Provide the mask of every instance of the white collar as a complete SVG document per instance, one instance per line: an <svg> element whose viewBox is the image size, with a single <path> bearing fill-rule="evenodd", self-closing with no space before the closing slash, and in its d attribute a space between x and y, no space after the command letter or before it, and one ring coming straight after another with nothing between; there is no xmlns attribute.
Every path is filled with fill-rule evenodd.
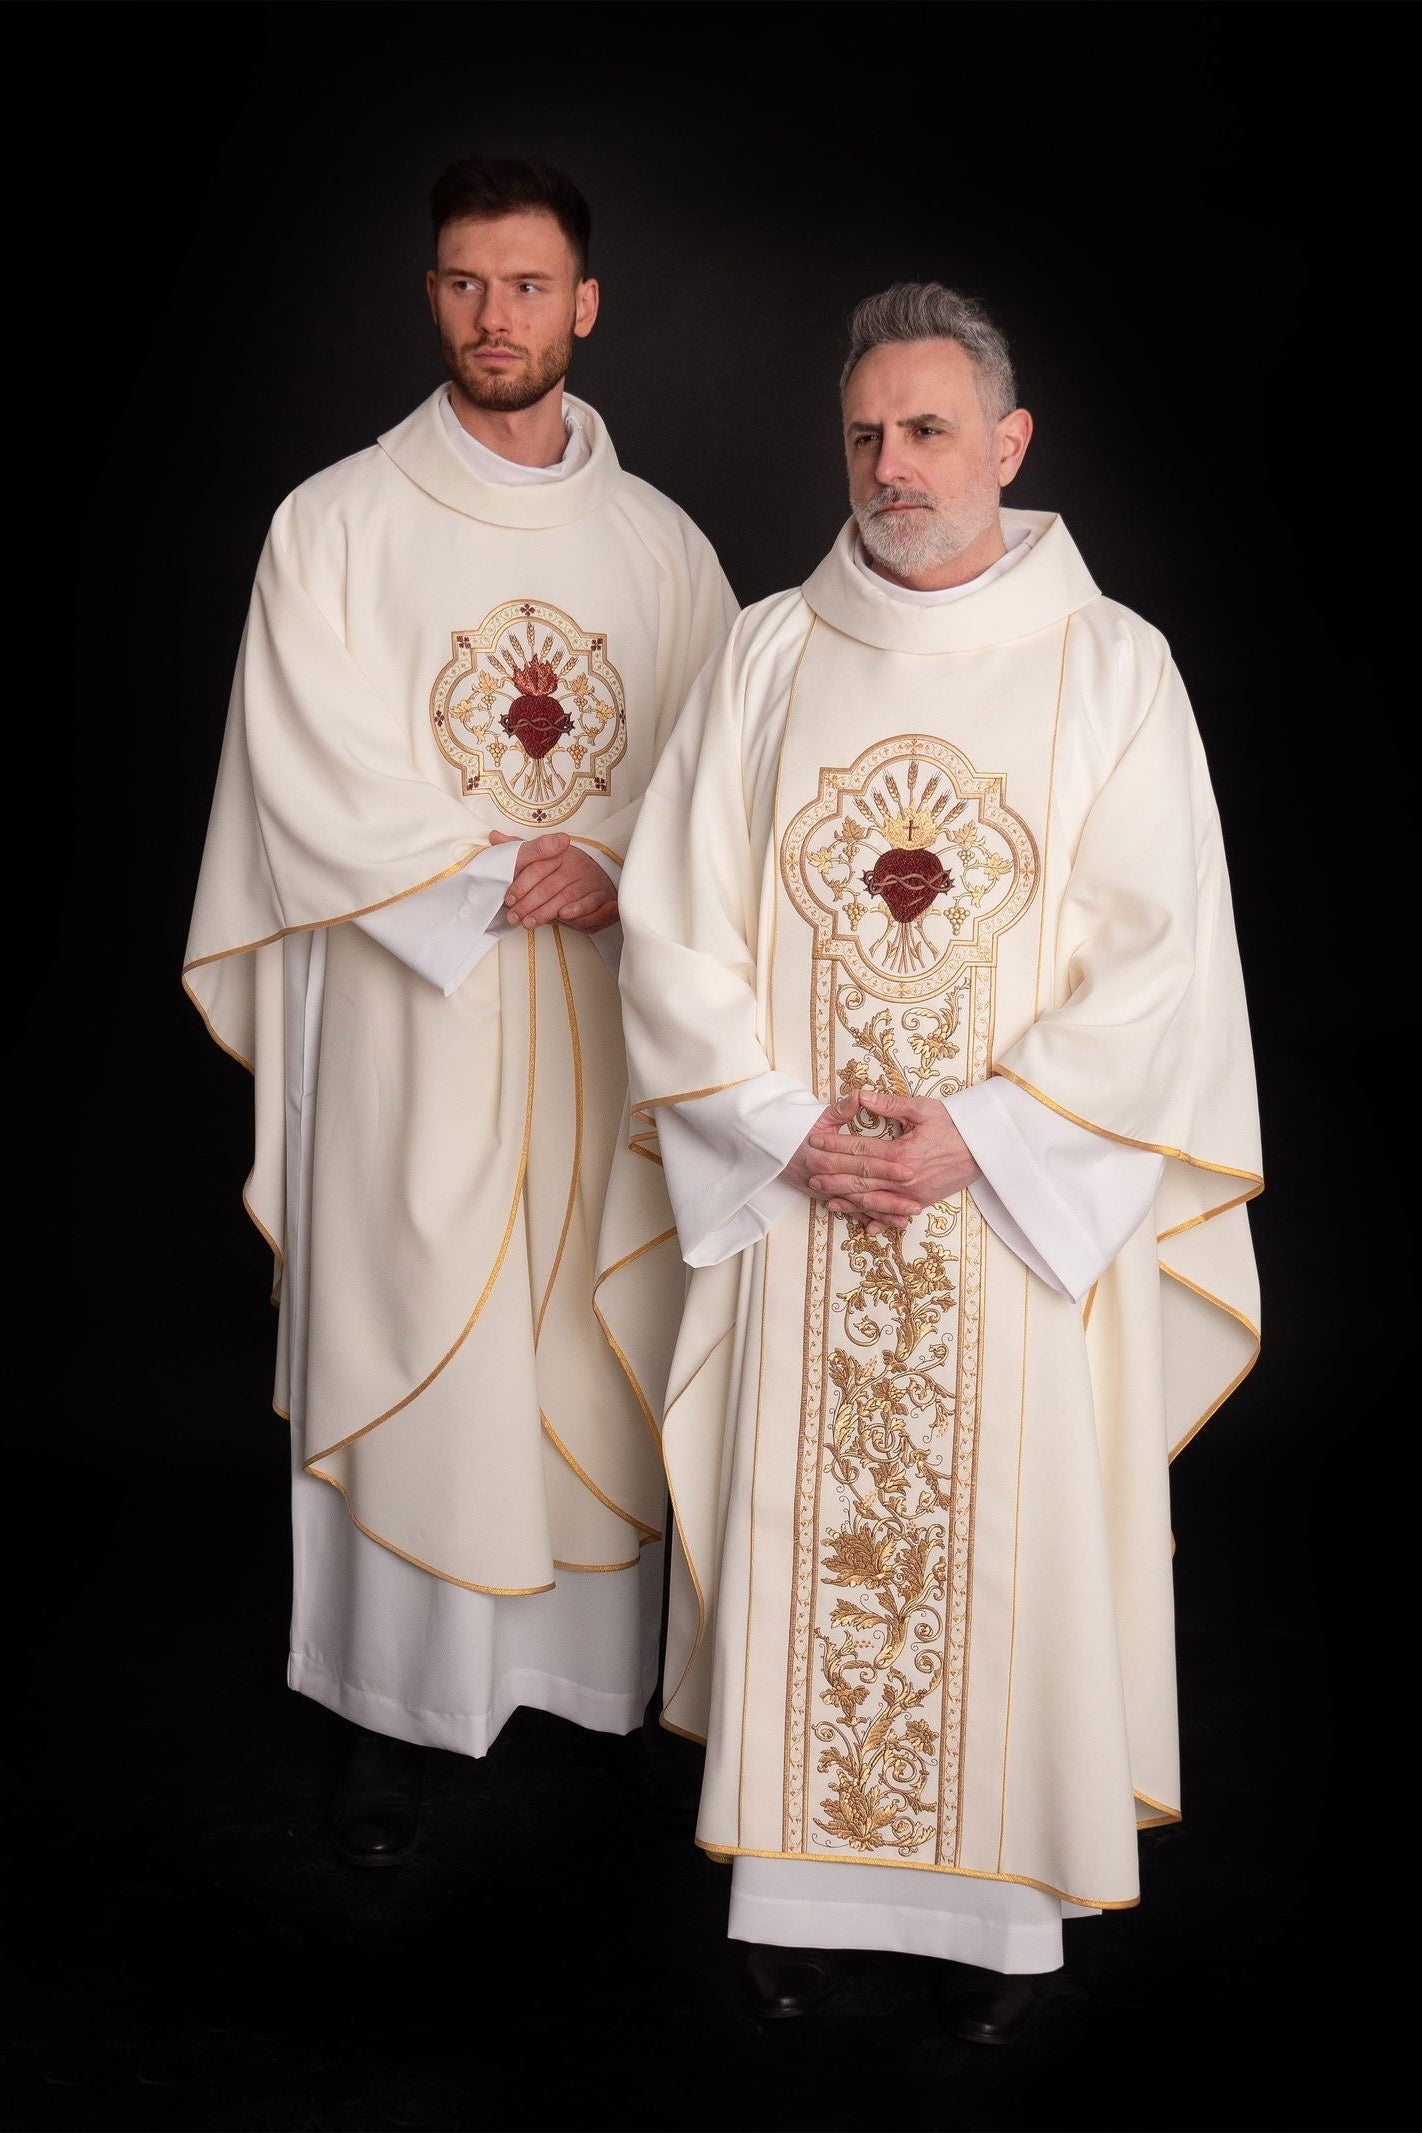
<svg viewBox="0 0 1422 2133"><path fill-rule="evenodd" d="M854 555L855 566L868 577L878 589L890 597L918 606L941 606L973 593L1003 574L1026 555L1035 542L1036 533L1030 526L1003 524L1003 536L1007 543L1007 552L976 577L959 585L931 590L919 590L897 585L874 568L863 546L862 537L856 541Z"/></svg>
<svg viewBox="0 0 1422 2133"><path fill-rule="evenodd" d="M512 486L561 481L585 464L590 454L590 446L582 426L565 395L560 407L567 441L562 457L549 467L535 467L513 462L494 452L463 428L454 412L447 387L441 398L440 412L448 434L474 470L486 481Z"/></svg>

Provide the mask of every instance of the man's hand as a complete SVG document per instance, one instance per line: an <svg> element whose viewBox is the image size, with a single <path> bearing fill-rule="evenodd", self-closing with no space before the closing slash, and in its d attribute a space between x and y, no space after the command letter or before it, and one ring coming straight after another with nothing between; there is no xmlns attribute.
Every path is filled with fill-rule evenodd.
<svg viewBox="0 0 1422 2133"><path fill-rule="evenodd" d="M781 1179L795 1186L808 1197L822 1198L823 1194L815 1191L811 1183L811 1174L821 1163L820 1151L815 1142L817 1135L838 1133L848 1122L858 1107L858 1096L843 1098L827 1107L810 1133L792 1155L779 1175Z"/></svg>
<svg viewBox="0 0 1422 2133"><path fill-rule="evenodd" d="M587 933L604 929L619 918L616 891L609 875L592 856L559 831L524 841L496 829L490 832L490 843L519 842L514 876L505 897L505 908L511 921L530 929L540 924L556 922Z"/></svg>
<svg viewBox="0 0 1422 2133"><path fill-rule="evenodd" d="M858 1219L872 1235L884 1228L901 1230L923 1209L955 1195L980 1175L979 1168L940 1100L902 1097L875 1090L864 1090L829 1107L780 1174L831 1210ZM847 1125L859 1108L900 1125L897 1137L850 1134Z"/></svg>

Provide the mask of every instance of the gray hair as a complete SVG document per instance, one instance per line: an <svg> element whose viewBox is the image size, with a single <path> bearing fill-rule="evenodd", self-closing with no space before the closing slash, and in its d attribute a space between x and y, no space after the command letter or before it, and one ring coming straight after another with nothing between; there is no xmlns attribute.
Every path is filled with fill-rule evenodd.
<svg viewBox="0 0 1422 2133"><path fill-rule="evenodd" d="M993 323L984 307L975 299L936 282L920 283L901 282L860 302L849 317L849 348L840 377L841 398L856 365L871 349L890 342L956 341L975 364L979 396L985 413L994 425L1017 406L1017 387L1006 338Z"/></svg>

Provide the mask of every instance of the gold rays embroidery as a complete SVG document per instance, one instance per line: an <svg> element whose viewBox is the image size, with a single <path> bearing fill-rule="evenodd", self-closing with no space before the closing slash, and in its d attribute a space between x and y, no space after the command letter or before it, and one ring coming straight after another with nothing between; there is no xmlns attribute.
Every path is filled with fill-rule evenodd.
<svg viewBox="0 0 1422 2133"><path fill-rule="evenodd" d="M1002 776L977 774L958 749L929 735L879 742L846 770L823 769L816 798L788 825L782 853L783 878L792 902L816 933L816 955L833 957L853 982L884 999L937 998L961 969L992 965L998 935L1016 923L1034 896L1039 870L1037 846L1025 822L1004 803Z"/></svg>
<svg viewBox="0 0 1422 2133"><path fill-rule="evenodd" d="M431 723L441 752L459 769L462 792L487 794L508 817L533 827L566 820L588 795L610 795L613 769L626 750L625 694L620 675L607 657L605 637L584 631L565 612L542 601L510 601L490 612L477 628L452 633L452 657L435 680L430 699Z"/></svg>

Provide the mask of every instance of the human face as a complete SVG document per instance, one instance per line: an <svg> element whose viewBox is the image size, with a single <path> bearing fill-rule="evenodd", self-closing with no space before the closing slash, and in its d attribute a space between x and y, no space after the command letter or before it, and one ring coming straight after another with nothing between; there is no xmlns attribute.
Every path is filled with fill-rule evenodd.
<svg viewBox="0 0 1422 2133"><path fill-rule="evenodd" d="M855 367L845 388L843 410L851 505L870 559L887 578L920 591L966 583L1006 552L999 520L1000 490L1014 477L1031 434L1031 416L1019 408L993 425L979 400L976 367L961 345L951 340L887 343L871 349Z"/></svg>
<svg viewBox="0 0 1422 2133"><path fill-rule="evenodd" d="M541 211L521 211L494 218L465 218L446 224L439 236L436 267L427 274L427 289L445 366L456 390L477 408L506 415L529 408L560 387L569 367L574 340L590 333L599 301L596 281L578 278L573 252L555 217Z"/></svg>

